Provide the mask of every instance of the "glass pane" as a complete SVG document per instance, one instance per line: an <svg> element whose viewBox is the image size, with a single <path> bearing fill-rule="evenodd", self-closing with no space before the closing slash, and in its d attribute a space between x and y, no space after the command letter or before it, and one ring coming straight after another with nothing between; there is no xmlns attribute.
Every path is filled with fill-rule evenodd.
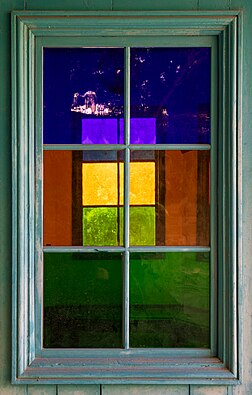
<svg viewBox="0 0 252 395"><path fill-rule="evenodd" d="M153 144L158 143L176 144L183 143L210 143L210 62L211 52L210 48L131 48L131 143Z"/></svg>
<svg viewBox="0 0 252 395"><path fill-rule="evenodd" d="M44 127L43 138L44 144L97 144L118 143L123 140L123 116L124 52L123 48L44 48L44 95L43 99L44 117Z"/></svg>
<svg viewBox="0 0 252 395"><path fill-rule="evenodd" d="M114 246L123 244L123 209L119 207L95 207L89 208L85 207L83 210L83 245L90 246Z"/></svg>
<svg viewBox="0 0 252 395"><path fill-rule="evenodd" d="M131 205L130 210L130 245L134 245L149 246L155 245L156 236L155 213L155 206L142 206L138 207L136 206L132 207Z"/></svg>
<svg viewBox="0 0 252 395"><path fill-rule="evenodd" d="M209 347L209 253L182 252L180 253L137 253L131 254L130 267L130 347Z"/></svg>
<svg viewBox="0 0 252 395"><path fill-rule="evenodd" d="M75 253L44 253L44 347L49 348L99 348L122 347L122 261L121 254L97 253L81 254Z"/></svg>
<svg viewBox="0 0 252 395"><path fill-rule="evenodd" d="M209 151L174 151L154 151L154 160L144 155L145 151L141 151L142 158L141 162L136 159L132 159L130 170L130 211L137 208L138 218L137 222L130 219L130 245L146 245L205 246L209 246L209 222L210 202L209 167L210 155ZM149 207L148 217L144 218L144 210ZM139 151L135 151L133 158L137 158ZM142 237L147 231L150 237Z"/></svg>
<svg viewBox="0 0 252 395"><path fill-rule="evenodd" d="M95 245L95 241L100 245L118 245L123 239L123 227L121 223L122 219L119 213L120 206L123 206L123 161L123 153L112 151L52 151L44 151L43 210L44 218L43 229L44 245L50 246Z"/></svg>

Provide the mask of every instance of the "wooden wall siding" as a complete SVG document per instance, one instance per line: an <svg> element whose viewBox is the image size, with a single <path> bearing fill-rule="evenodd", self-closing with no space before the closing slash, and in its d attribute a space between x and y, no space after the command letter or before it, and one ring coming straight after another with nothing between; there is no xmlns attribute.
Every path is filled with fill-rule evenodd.
<svg viewBox="0 0 252 395"><path fill-rule="evenodd" d="M0 67L1 85L0 104L0 261L0 277L1 281L0 294L0 395L61 395L65 394L82 395L127 395L164 395L248 395L252 394L252 275L251 259L252 255L252 203L251 199L252 181L252 133L251 129L252 119L252 77L251 73L252 55L252 0L109 0L0 0L0 48L1 58ZM11 348L10 344L11 324L11 146L10 79L10 10L17 10L107 10L164 10L237 9L244 8L244 50L243 95L244 99L243 112L243 224L243 275L244 281L242 298L243 318L241 350L243 361L243 384L237 387L215 386L190 386L186 385L174 386L118 386L106 385L66 386L44 385L15 386L10 384L11 360Z"/></svg>

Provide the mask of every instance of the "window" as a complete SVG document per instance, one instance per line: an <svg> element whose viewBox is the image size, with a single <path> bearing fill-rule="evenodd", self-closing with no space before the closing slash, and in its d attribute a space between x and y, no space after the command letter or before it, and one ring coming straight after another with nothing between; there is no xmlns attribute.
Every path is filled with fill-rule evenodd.
<svg viewBox="0 0 252 395"><path fill-rule="evenodd" d="M114 382L141 383L210 382L237 383L239 376L237 341L238 321L238 290L240 246L238 242L239 222L239 99L239 83L240 53L237 41L240 37L240 18L237 12L193 14L181 13L114 14L70 13L67 23L63 14L19 12L13 15L14 46L13 51L14 112L13 131L13 382L82 383Z"/></svg>

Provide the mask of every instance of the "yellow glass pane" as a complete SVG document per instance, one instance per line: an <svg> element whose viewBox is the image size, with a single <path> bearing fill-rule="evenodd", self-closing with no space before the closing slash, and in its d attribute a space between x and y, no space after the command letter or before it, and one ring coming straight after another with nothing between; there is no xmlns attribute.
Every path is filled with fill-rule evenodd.
<svg viewBox="0 0 252 395"><path fill-rule="evenodd" d="M86 206L95 206L118 205L118 163L82 163L82 204ZM123 163L120 163L119 169L120 181L119 180L120 188L120 204L123 205Z"/></svg>
<svg viewBox="0 0 252 395"><path fill-rule="evenodd" d="M82 163L82 204L86 206L95 206L118 205L118 163ZM155 205L155 162L130 162L130 205ZM123 205L123 163L119 163L119 168L120 200L119 198L120 205Z"/></svg>
<svg viewBox="0 0 252 395"><path fill-rule="evenodd" d="M155 205L155 162L130 162L130 205Z"/></svg>

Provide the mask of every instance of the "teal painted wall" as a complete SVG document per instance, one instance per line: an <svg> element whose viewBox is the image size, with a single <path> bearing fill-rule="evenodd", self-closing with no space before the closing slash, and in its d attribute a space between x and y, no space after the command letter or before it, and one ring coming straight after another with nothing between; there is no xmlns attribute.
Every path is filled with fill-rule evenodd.
<svg viewBox="0 0 252 395"><path fill-rule="evenodd" d="M0 395L44 395L61 395L65 394L84 395L136 395L140 394L149 395L246 395L252 394L252 297L252 267L251 263L252 251L252 200L250 199L252 187L252 105L252 4L251 0L109 0L0 0L0 124L0 282ZM10 10L17 10L175 10L240 9L244 9L244 59L243 82L243 153L242 157L243 165L243 284L240 301L243 315L240 346L242 352L243 382L241 386L233 387L183 385L175 386L153 386L149 385L133 386L94 385L78 386L29 386L15 386L10 384L11 360L11 220L11 92L10 72L11 68L10 55Z"/></svg>

